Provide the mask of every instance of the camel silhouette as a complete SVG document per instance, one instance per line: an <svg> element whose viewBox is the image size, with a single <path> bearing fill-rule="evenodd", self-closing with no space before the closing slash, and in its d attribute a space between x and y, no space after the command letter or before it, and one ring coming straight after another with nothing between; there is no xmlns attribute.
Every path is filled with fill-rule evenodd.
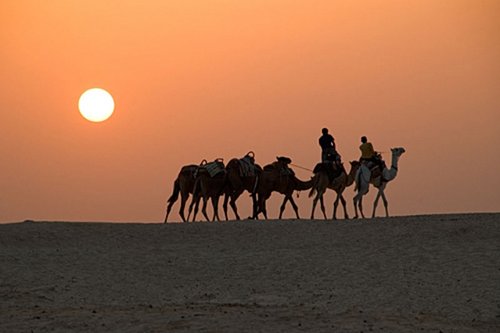
<svg viewBox="0 0 500 333"><path fill-rule="evenodd" d="M291 159L284 157L277 157L277 161L265 166L258 182L256 190L257 198L257 206L254 210L254 217L256 220L261 212L267 220L266 202L274 191L285 195L282 205L280 207L279 219L281 219L287 202L290 201L291 204L295 212L297 219L300 219L298 208L292 197L293 191L299 191L311 189L313 183L312 179L304 182L297 178L292 170L287 165L291 163Z"/></svg>
<svg viewBox="0 0 500 333"><path fill-rule="evenodd" d="M318 200L320 201L320 205L324 218L327 219L324 205L323 196L328 188L334 190L336 193L336 198L334 202L334 207L332 219L336 219L336 215L339 201L341 201L343 206L345 219L349 219L346 206L346 201L343 196L343 193L345 189L353 184L357 170L358 170L361 164L357 161L350 161L351 169L347 175L346 171L342 168L339 175L332 179L331 180L327 168L322 167L325 163L318 164L317 170L313 177L313 185L309 195L311 198L316 192L316 195L313 200L311 215L311 219L314 219L314 213Z"/></svg>
<svg viewBox="0 0 500 333"><path fill-rule="evenodd" d="M386 197L384 191L388 183L396 178L398 171L398 161L402 154L405 153L405 149L401 147L396 148L391 148L392 157L391 166L390 168L384 167L381 171L379 166L372 171L364 164L361 165L356 175L356 189L357 193L353 199L355 211L355 215L354 218L358 218L358 206L361 216L364 218L362 207L362 199L364 195L368 193L370 183L378 189L378 191L374 203L372 215L372 219L375 215L378 202L381 196L384 203L386 215L386 217L389 217L388 206L388 202Z"/></svg>

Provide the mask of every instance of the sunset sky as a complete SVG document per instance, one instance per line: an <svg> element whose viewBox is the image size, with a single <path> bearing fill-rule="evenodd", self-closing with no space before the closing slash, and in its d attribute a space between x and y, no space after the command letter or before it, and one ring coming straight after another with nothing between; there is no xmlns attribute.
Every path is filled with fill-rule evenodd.
<svg viewBox="0 0 500 333"><path fill-rule="evenodd" d="M397 177L386 189L392 215L500 211L500 1L464 0L283 1L273 0L145 0L85 0L4 0L0 1L0 221L41 220L162 222L174 179L182 166L221 157L227 160L255 151L257 164L266 165L278 155L290 156L294 163L311 169L320 158L318 141L322 127L329 127L344 161L359 159L359 137L366 134L377 150L386 152L391 147L405 146ZM109 120L97 124L84 119L78 111L78 99L86 89L101 86L112 94L117 107ZM301 217L310 216L311 202L304 191L298 200ZM271 218L277 218L280 195L274 194L268 209ZM242 217L249 215L250 200L246 194L238 200ZM352 215L353 187L344 192ZM364 206L370 210L375 191L371 189ZM308 180L310 172L296 169L297 177ZM333 192L327 195L328 212L331 216ZM171 219L179 221L177 202ZM294 217L289 206L284 216Z"/></svg>

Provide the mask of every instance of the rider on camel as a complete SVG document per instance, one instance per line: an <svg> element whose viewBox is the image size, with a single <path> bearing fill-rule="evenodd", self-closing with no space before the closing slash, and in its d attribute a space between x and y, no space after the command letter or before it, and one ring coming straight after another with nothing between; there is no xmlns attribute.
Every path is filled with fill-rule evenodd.
<svg viewBox="0 0 500 333"><path fill-rule="evenodd" d="M381 169L383 169L383 162L380 156L380 154L375 151L373 147L372 143L368 142L367 137L362 135L361 140L362 143L359 148L360 149L362 154L360 160L361 163L369 164L370 162L375 166L380 166Z"/></svg>
<svg viewBox="0 0 500 333"><path fill-rule="evenodd" d="M329 134L327 128L322 128L322 135L319 139L319 144L322 150L321 156L321 160L323 163L327 162L331 162L340 163L340 155L337 153L335 143L333 136Z"/></svg>

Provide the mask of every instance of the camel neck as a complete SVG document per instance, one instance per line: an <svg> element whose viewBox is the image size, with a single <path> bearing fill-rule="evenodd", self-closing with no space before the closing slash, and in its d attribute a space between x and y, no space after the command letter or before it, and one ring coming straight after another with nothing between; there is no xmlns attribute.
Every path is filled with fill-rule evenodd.
<svg viewBox="0 0 500 333"><path fill-rule="evenodd" d="M389 168L385 168L383 171L383 179L387 182L393 180L396 176L398 172L398 162L399 156L394 153L392 155L391 166L389 170Z"/></svg>
<svg viewBox="0 0 500 333"><path fill-rule="evenodd" d="M399 170L398 169L398 164L399 156L395 155L397 154L392 154L391 169Z"/></svg>

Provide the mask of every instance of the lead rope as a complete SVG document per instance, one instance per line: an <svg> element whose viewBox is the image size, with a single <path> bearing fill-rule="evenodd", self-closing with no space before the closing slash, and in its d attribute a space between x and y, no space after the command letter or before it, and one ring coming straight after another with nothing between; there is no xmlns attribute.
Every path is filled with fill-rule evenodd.
<svg viewBox="0 0 500 333"><path fill-rule="evenodd" d="M298 168L301 169L308 171L313 172L313 170L308 168L303 167L292 163L289 163L290 165Z"/></svg>
<svg viewBox="0 0 500 333"><path fill-rule="evenodd" d="M292 163L289 163L290 165L298 168L301 169L308 171L313 172L313 170L308 168L303 167ZM297 191L297 197L298 199L300 195L300 191Z"/></svg>

